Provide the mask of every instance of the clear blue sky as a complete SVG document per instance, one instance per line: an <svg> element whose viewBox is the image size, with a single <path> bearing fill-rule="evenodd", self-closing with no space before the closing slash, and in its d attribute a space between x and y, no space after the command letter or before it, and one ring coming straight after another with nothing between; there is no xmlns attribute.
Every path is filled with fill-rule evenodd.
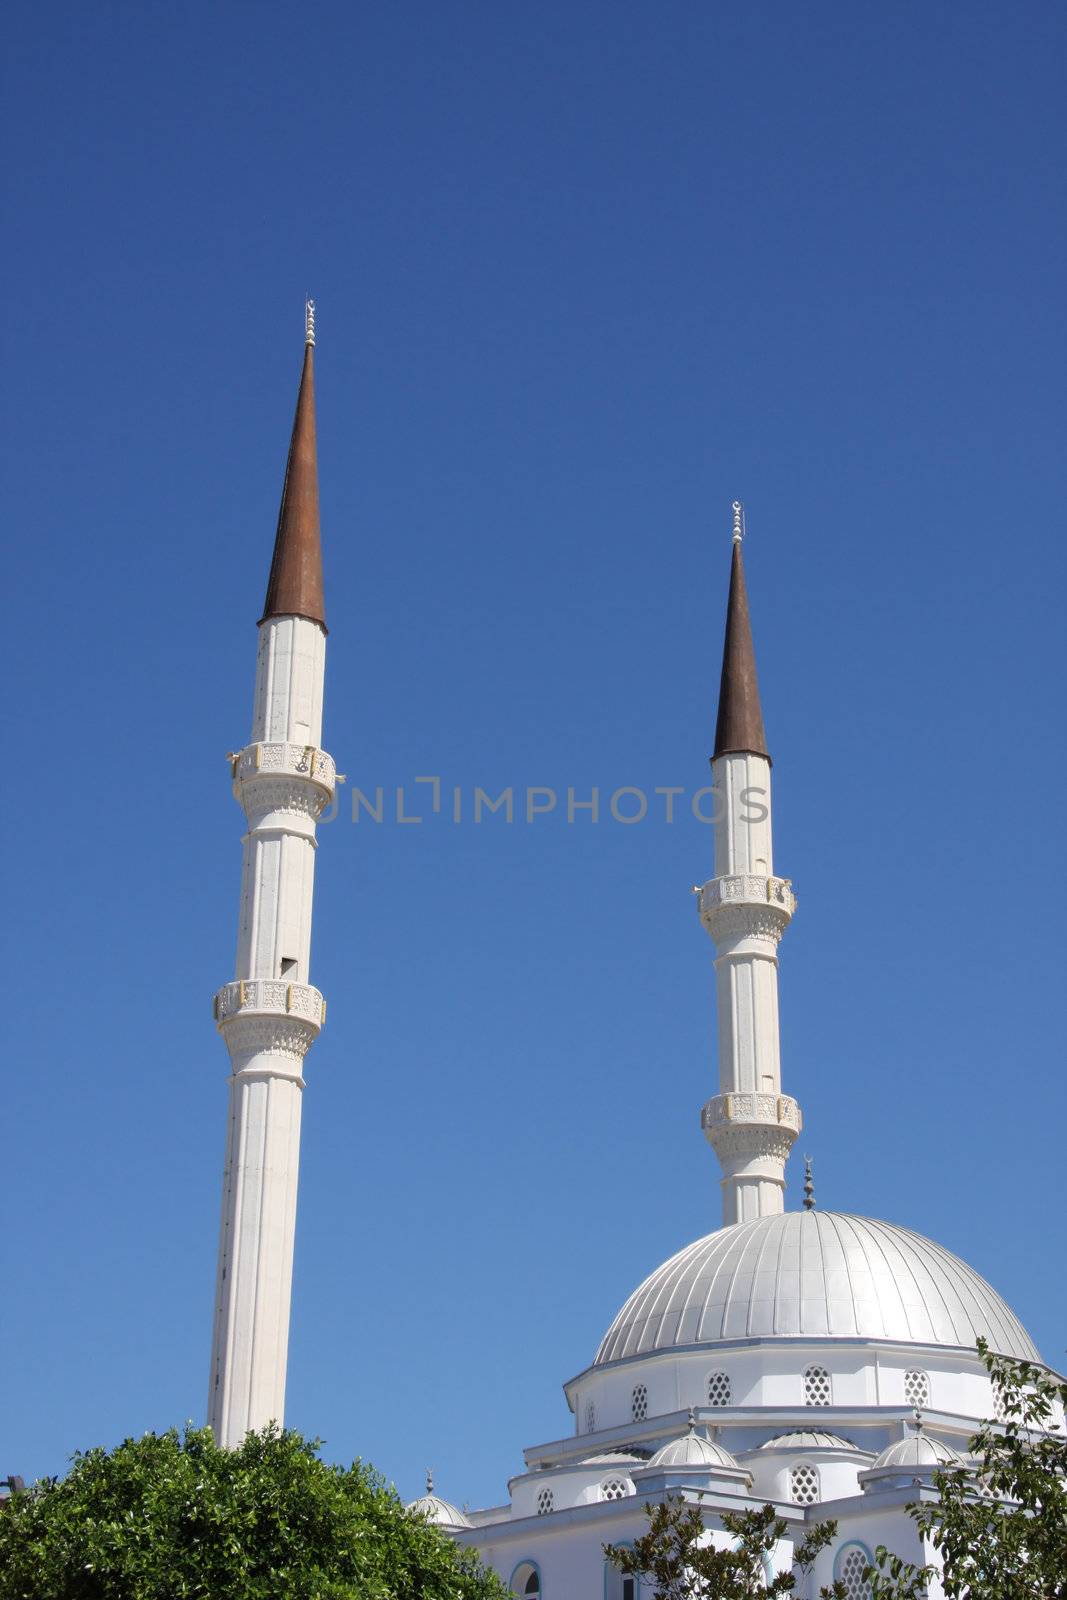
<svg viewBox="0 0 1067 1600"><path fill-rule="evenodd" d="M733 499L748 505L747 567L776 787L776 857L801 898L781 955L785 1085L802 1103L820 1203L917 1227L964 1256L1007 1296L1052 1362L1063 1364L1062 653L1063 9L1053 5L415 3L17 6L7 22L4 420L8 723L2 1474L58 1472L72 1450L204 1415L228 1062L210 1021L211 994L233 971L241 828L223 756L247 738L256 635L299 368L304 291L319 300L319 436L329 622L326 743L353 784L390 789L436 773L451 788L702 785L712 736ZM452 1499L499 1502L524 1445L571 1431L559 1384L586 1365L618 1304L655 1263L718 1223L717 1172L697 1119L714 1082L711 950L688 890L712 872L709 829L658 810L645 822L334 823L321 837L312 971L331 1013L308 1065L288 1416L338 1459L363 1454L412 1495L428 1463Z"/></svg>

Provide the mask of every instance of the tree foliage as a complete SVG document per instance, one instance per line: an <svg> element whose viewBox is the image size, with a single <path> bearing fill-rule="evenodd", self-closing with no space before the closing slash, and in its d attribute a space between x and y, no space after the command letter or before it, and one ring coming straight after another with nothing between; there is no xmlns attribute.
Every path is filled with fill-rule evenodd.
<svg viewBox="0 0 1067 1600"><path fill-rule="evenodd" d="M238 1450L220 1450L208 1429L167 1432L76 1455L66 1478L46 1480L12 1497L0 1508L0 1592L6 1600L357 1600L504 1600L507 1589L466 1550L408 1511L373 1471L357 1462L348 1468L328 1465L297 1433L270 1428L249 1435Z"/></svg>
<svg viewBox="0 0 1067 1600"><path fill-rule="evenodd" d="M937 1500L908 1507L922 1536L930 1540L944 1569L938 1574L947 1600L1067 1600L1067 1439L1062 1429L1067 1385L1036 1365L992 1354L983 1340L977 1347L992 1380L1002 1424L986 1423L970 1441L973 1468L940 1471L933 1476ZM936 1569L908 1564L879 1546L875 1568L868 1570L873 1600L921 1600Z"/></svg>
<svg viewBox="0 0 1067 1600"><path fill-rule="evenodd" d="M819 1552L836 1536L837 1523L831 1520L812 1527L794 1552L793 1571L766 1579L765 1564L789 1530L785 1519L776 1516L770 1503L759 1510L721 1514L722 1525L735 1541L732 1548L720 1550L707 1542L704 1518L701 1509L676 1495L648 1507L649 1530L631 1546L604 1545L605 1556L623 1573L635 1575L651 1586L652 1600L763 1600L767 1596L792 1596L797 1586L797 1570L806 1575ZM819 1591L824 1600L845 1600L844 1585L836 1583Z"/></svg>

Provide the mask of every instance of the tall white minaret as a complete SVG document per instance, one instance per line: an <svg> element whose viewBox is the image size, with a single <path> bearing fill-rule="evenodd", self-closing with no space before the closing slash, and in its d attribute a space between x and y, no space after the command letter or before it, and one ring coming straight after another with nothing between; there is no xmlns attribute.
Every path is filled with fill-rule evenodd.
<svg viewBox="0 0 1067 1600"><path fill-rule="evenodd" d="M702 1127L722 1166L723 1221L726 1225L784 1211L785 1163L802 1124L797 1102L781 1092L778 997L777 946L797 904L789 881L773 874L770 767L762 719L742 559L743 510L735 501L730 585L712 775L715 797L715 876L699 890L699 915L715 946L720 1091L702 1107Z"/></svg>
<svg viewBox="0 0 1067 1600"><path fill-rule="evenodd" d="M334 795L335 761L320 748L326 635L320 543L313 374L314 304L308 301L303 366L263 615L260 621L251 738L231 759L233 791L246 816L235 981L222 986L214 1000L215 1018L232 1060L208 1414L218 1444L236 1447L248 1431L283 1419L298 1178L303 1059L324 1023L325 1001L308 980L317 820Z"/></svg>

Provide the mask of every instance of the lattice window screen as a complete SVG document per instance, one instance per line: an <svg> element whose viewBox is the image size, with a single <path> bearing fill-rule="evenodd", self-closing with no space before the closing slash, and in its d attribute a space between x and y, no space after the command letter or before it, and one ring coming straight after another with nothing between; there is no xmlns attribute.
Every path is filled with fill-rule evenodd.
<svg viewBox="0 0 1067 1600"><path fill-rule="evenodd" d="M829 1373L825 1368L816 1365L806 1368L804 1375L804 1401L807 1406L829 1406L831 1402L831 1386Z"/></svg>
<svg viewBox="0 0 1067 1600"><path fill-rule="evenodd" d="M864 1575L868 1562L865 1553L854 1545L839 1563L837 1575L838 1580L844 1584L848 1600L871 1600L871 1588Z"/></svg>
<svg viewBox="0 0 1067 1600"><path fill-rule="evenodd" d="M636 1421L644 1420L647 1416L648 1400L646 1384L640 1383L634 1387L632 1394L632 1418Z"/></svg>
<svg viewBox="0 0 1067 1600"><path fill-rule="evenodd" d="M819 1482L817 1469L809 1464L799 1464L791 1469L790 1478L791 1498L797 1505L811 1505L819 1499Z"/></svg>
<svg viewBox="0 0 1067 1600"><path fill-rule="evenodd" d="M729 1375L723 1371L714 1371L707 1376L707 1402L710 1407L728 1407L731 1403L731 1383Z"/></svg>

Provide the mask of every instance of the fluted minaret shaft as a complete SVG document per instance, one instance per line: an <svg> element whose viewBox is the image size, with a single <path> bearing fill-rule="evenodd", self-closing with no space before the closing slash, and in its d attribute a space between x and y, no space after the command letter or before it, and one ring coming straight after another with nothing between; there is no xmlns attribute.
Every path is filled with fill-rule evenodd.
<svg viewBox="0 0 1067 1600"><path fill-rule="evenodd" d="M797 1103L781 1091L776 948L796 906L789 880L774 875L771 812L771 763L765 747L739 535L735 535L715 751L712 762L715 803L715 876L698 891L701 920L714 941L718 1024L719 1092L702 1107L702 1127L721 1164L724 1225L784 1211L785 1161L802 1125Z"/></svg>
<svg viewBox="0 0 1067 1600"><path fill-rule="evenodd" d="M220 1445L237 1446L249 1430L283 1422L299 1157L303 1059L324 1021L325 1001L309 981L316 822L332 797L336 779L334 761L320 748L325 657L315 452L312 349L307 343L264 618L260 623L251 741L230 759L233 791L249 823L245 834L235 976L215 997L215 1014L232 1066L209 1397L209 1422Z"/></svg>

